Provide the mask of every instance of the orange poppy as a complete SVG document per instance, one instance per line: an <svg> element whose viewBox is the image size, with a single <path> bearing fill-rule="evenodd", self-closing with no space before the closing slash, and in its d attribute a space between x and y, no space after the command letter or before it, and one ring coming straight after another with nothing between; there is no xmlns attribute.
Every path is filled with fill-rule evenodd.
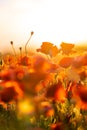
<svg viewBox="0 0 87 130"><path fill-rule="evenodd" d="M13 101L11 100L16 99L17 93L14 88L15 87L7 87L9 88L4 88L2 92L0 93L1 95L1 101L6 102Z"/></svg>
<svg viewBox="0 0 87 130"><path fill-rule="evenodd" d="M1 82L0 85L1 88L0 93L0 98L2 102L9 102L13 100L16 100L22 97L23 95L23 93L21 89L20 88L18 83L14 81L7 81L5 82Z"/></svg>
<svg viewBox="0 0 87 130"><path fill-rule="evenodd" d="M73 86L72 91L73 97L76 101L76 105L82 109L87 110L87 86L83 85L80 83L81 84L77 84Z"/></svg>
<svg viewBox="0 0 87 130"><path fill-rule="evenodd" d="M48 87L46 93L46 97L51 99L56 100L63 102L65 101L66 96L66 92L60 80L59 82Z"/></svg>
<svg viewBox="0 0 87 130"><path fill-rule="evenodd" d="M31 65L35 71L39 73L39 72L42 73L55 72L53 71L57 70L58 66L47 59L47 58L40 55L35 55L37 56L32 57L32 65Z"/></svg>
<svg viewBox="0 0 87 130"><path fill-rule="evenodd" d="M53 57L57 55L59 51L56 45L55 47L52 43L48 42L43 42L41 46L41 48L37 49L37 52L42 52L42 53L50 55L52 57Z"/></svg>
<svg viewBox="0 0 87 130"><path fill-rule="evenodd" d="M85 55L75 57L73 61L73 66L77 68L79 67L86 66L87 66L87 54L83 54Z"/></svg>
<svg viewBox="0 0 87 130"><path fill-rule="evenodd" d="M4 55L3 59L5 64L7 65L11 65L11 64L15 63L15 57L14 56L10 54L5 54L7 55Z"/></svg>
<svg viewBox="0 0 87 130"><path fill-rule="evenodd" d="M83 70L79 72L80 79L83 80L87 77L87 71L85 70Z"/></svg>
<svg viewBox="0 0 87 130"><path fill-rule="evenodd" d="M1 74L0 72L1 78L2 80L6 80L6 81L10 80L14 80L15 79L14 70L14 69L9 68L8 70L6 69L7 70L2 70Z"/></svg>
<svg viewBox="0 0 87 130"><path fill-rule="evenodd" d="M61 59L59 63L60 66L66 68L72 65L73 61L73 57L65 57Z"/></svg>
<svg viewBox="0 0 87 130"><path fill-rule="evenodd" d="M26 56L22 57L19 61L19 65L27 66L31 65L31 61L30 57Z"/></svg>
<svg viewBox="0 0 87 130"><path fill-rule="evenodd" d="M60 46L61 46L61 51L62 49L63 54L67 54L67 55L71 53L73 48L74 48L74 44L62 42Z"/></svg>
<svg viewBox="0 0 87 130"><path fill-rule="evenodd" d="M51 124L51 130L64 130L64 126L62 122L59 122L55 124Z"/></svg>

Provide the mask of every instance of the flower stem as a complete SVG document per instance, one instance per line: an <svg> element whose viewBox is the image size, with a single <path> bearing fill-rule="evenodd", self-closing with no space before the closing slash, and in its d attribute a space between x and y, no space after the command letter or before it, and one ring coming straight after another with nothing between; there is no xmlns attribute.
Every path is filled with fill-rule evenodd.
<svg viewBox="0 0 87 130"><path fill-rule="evenodd" d="M25 51L27 57L27 46L31 38L34 33L33 31L32 31L30 36L28 40L25 45Z"/></svg>
<svg viewBox="0 0 87 130"><path fill-rule="evenodd" d="M16 53L15 49L13 45L13 41L10 42L10 43L12 47L15 57L16 57Z"/></svg>
<svg viewBox="0 0 87 130"><path fill-rule="evenodd" d="M20 53L20 57L22 57L22 47L19 47Z"/></svg>

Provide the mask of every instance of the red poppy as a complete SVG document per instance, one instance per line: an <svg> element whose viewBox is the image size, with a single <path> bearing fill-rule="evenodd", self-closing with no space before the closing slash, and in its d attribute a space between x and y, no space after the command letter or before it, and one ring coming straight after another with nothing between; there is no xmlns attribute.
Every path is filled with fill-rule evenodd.
<svg viewBox="0 0 87 130"><path fill-rule="evenodd" d="M20 65L27 66L31 65L31 61L30 57L25 56L21 58L19 62Z"/></svg>
<svg viewBox="0 0 87 130"><path fill-rule="evenodd" d="M56 100L63 102L65 101L66 96L66 92L60 80L57 84L54 84L48 87L46 93L46 97L51 99Z"/></svg>
<svg viewBox="0 0 87 130"><path fill-rule="evenodd" d="M57 124L52 124L51 126L51 130L64 130L64 126L62 122L58 122Z"/></svg>
<svg viewBox="0 0 87 130"><path fill-rule="evenodd" d="M82 80L86 79L87 75L87 70L83 70L79 72L80 79Z"/></svg>
<svg viewBox="0 0 87 130"><path fill-rule="evenodd" d="M82 109L83 109L87 110L87 86L83 85L81 83L79 84L74 85L72 89L73 97L76 101L76 105Z"/></svg>
<svg viewBox="0 0 87 130"><path fill-rule="evenodd" d="M26 74L21 82L22 83L22 87L25 92L26 93L31 94L29 95L36 94L37 88L36 90L37 85L40 81L45 79L46 75L46 74L35 72L33 73L28 73Z"/></svg>
<svg viewBox="0 0 87 130"><path fill-rule="evenodd" d="M10 80L14 80L15 78L15 76L14 69L10 68L8 70L6 69L7 70L2 70L1 74L0 72L1 78L2 80L6 80L6 81Z"/></svg>
<svg viewBox="0 0 87 130"><path fill-rule="evenodd" d="M17 93L14 88L15 87L7 87L9 88L4 88L2 92L0 93L1 95L1 101L6 102L13 101L11 100L16 99Z"/></svg>
<svg viewBox="0 0 87 130"><path fill-rule="evenodd" d="M18 83L14 81L9 81L5 82L1 82L0 84L1 88L0 93L0 97L2 102L9 102L13 100L17 100L17 99L22 97L23 95L23 93L21 89L20 88Z"/></svg>

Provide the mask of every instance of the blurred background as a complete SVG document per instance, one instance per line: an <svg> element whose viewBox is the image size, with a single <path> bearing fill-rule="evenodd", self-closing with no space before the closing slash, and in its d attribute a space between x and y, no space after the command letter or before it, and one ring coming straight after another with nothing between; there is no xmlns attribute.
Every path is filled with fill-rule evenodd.
<svg viewBox="0 0 87 130"><path fill-rule="evenodd" d="M87 14L86 16L87 9L86 4L86 0L60 0L0 0L0 52L7 51L7 50L10 51L11 49L10 44L9 46L10 41L14 41L14 43L17 50L20 46L24 46L26 43L30 35L30 31L34 31L34 35L30 41L30 43L29 47L32 48L38 48L42 43L44 41L52 42L54 44L58 46L62 41L72 43L78 44L79 43L86 43L87 39Z"/></svg>

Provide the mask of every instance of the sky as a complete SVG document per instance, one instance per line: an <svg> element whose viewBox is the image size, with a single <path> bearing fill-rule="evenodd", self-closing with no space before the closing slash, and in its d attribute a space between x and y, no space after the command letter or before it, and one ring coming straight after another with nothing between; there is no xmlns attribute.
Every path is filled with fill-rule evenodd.
<svg viewBox="0 0 87 130"><path fill-rule="evenodd" d="M85 0L0 0L0 52L7 49L7 50L11 50L10 41L13 41L14 43L15 48L18 49L20 46L24 47L27 41L30 36L31 31L34 31L34 34L31 39L29 45L30 48L35 47L37 48L41 46L42 42L47 41L53 43L53 44L58 46L60 45L62 41L70 43L77 43L83 41L87 41L87 1Z"/></svg>

